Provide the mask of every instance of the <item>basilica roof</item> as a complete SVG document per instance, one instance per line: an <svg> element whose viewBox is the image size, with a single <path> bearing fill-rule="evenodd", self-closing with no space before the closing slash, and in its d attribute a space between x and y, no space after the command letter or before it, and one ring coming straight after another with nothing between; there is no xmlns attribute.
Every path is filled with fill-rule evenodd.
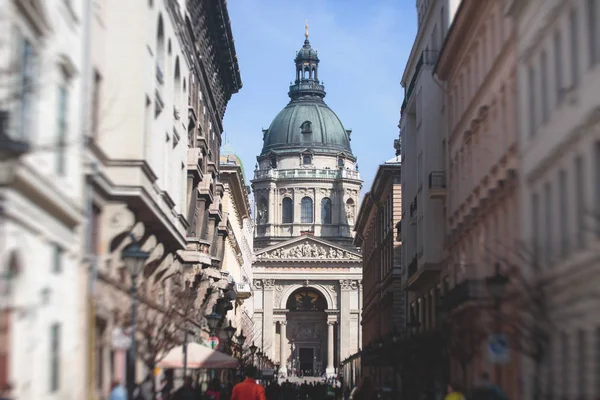
<svg viewBox="0 0 600 400"><path fill-rule="evenodd" d="M318 78L318 71L319 59L317 53L310 44L307 30L304 44L294 59L296 66L296 78L294 82L289 88L288 94L291 100L285 108L277 114L268 129L264 131L262 156L271 152L282 153L290 151L300 151L308 148L317 153L328 153L337 154L341 152L351 155L350 138L351 131L345 129L340 119L327 105L323 100L326 94L322 83Z"/></svg>

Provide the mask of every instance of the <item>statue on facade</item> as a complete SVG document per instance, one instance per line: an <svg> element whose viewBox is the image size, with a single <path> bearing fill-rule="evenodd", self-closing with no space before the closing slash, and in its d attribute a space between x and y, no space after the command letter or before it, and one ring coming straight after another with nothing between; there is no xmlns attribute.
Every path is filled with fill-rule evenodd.
<svg viewBox="0 0 600 400"><path fill-rule="evenodd" d="M261 203L258 207L257 211L258 221L259 224L263 224L267 223L268 211L267 206L265 203Z"/></svg>

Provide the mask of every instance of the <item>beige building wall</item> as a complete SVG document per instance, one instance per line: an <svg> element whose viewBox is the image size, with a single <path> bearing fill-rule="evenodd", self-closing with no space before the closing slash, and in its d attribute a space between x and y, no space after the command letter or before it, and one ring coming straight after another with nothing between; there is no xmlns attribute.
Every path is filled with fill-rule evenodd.
<svg viewBox="0 0 600 400"><path fill-rule="evenodd" d="M80 399L85 397L85 269L81 268L83 243L81 233L85 212L82 175L83 168L82 145L85 136L82 130L82 77L83 61L85 1L46 0L42 2L0 1L0 120L0 334L0 389L3 397L18 399Z"/></svg>
<svg viewBox="0 0 600 400"><path fill-rule="evenodd" d="M253 234L251 219L251 211L241 163L238 157L233 154L226 154L224 149L220 164L221 174L221 180L224 186L223 205L223 212L228 222L227 226L228 234L225 245L223 264L223 271L228 273L234 282L237 298L233 305L233 309L228 312L226 318L233 326L237 328L236 335L242 333L248 339L244 346L249 346L254 332L252 319L253 313L253 303L251 287L252 278Z"/></svg>
<svg viewBox="0 0 600 400"><path fill-rule="evenodd" d="M520 127L519 146L522 151L519 173L522 183L520 228L523 243L537 255L537 262L525 264L525 271L529 279L549 294L544 303L553 326L548 329L549 343L546 353L547 367L543 368L542 394L566 398L594 398L600 396L599 376L600 370L597 355L592 349L598 348L600 320L597 294L600 274L598 268L598 221L600 154L600 128L598 116L600 103L600 1L577 0L555 1L534 0L522 5L515 2L510 11L517 24ZM532 377L536 370L534 363L524 357L523 398L531 398L533 394Z"/></svg>
<svg viewBox="0 0 600 400"><path fill-rule="evenodd" d="M514 24L504 13L504 1L477 2L465 0L459 10L436 69L439 78L445 82L447 90L448 150L448 195L446 199L447 221L447 275L450 288L466 280L481 282L495 272L494 267L497 262L505 273L512 267L511 261L517 257L518 208L517 173L518 164L516 57L516 42ZM490 363L486 352L479 352L469 367L469 384L475 383L480 373L486 371L512 398L517 395L516 353L512 354L510 364L499 369ZM500 328L491 326L490 331Z"/></svg>

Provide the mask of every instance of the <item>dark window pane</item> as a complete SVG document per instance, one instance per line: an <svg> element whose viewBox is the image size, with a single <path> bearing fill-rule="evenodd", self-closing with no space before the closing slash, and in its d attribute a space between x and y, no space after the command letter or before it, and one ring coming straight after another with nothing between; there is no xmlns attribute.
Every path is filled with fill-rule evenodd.
<svg viewBox="0 0 600 400"><path fill-rule="evenodd" d="M313 203L312 199L308 197L304 197L301 202L301 222L304 223L312 223L313 221Z"/></svg>
<svg viewBox="0 0 600 400"><path fill-rule="evenodd" d="M324 224L331 224L332 222L331 204L331 200L329 198L325 198L322 200L321 207L321 219L322 219L321 223Z"/></svg>
<svg viewBox="0 0 600 400"><path fill-rule="evenodd" d="M282 223L293 223L293 202L291 198L287 197L283 199L282 204Z"/></svg>

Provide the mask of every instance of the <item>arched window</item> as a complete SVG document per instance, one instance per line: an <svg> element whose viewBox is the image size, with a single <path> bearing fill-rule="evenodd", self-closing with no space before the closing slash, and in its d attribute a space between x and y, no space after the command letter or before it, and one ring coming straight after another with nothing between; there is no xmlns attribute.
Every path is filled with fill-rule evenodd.
<svg viewBox="0 0 600 400"><path fill-rule="evenodd" d="M344 158L342 157L338 157L338 167L344 167Z"/></svg>
<svg viewBox="0 0 600 400"><path fill-rule="evenodd" d="M292 293L286 302L286 308L292 312L297 311L316 311L321 312L327 310L327 301L320 292L311 288L300 288Z"/></svg>
<svg viewBox="0 0 600 400"><path fill-rule="evenodd" d="M282 202L282 223L293 223L293 202L291 198L287 197L285 197Z"/></svg>
<svg viewBox="0 0 600 400"><path fill-rule="evenodd" d="M313 200L309 197L304 197L301 201L301 223L313 223Z"/></svg>
<svg viewBox="0 0 600 400"><path fill-rule="evenodd" d="M332 204L330 199L328 198L323 198L321 202L321 223L324 224L331 224L332 222L332 215L331 211Z"/></svg>
<svg viewBox="0 0 600 400"><path fill-rule="evenodd" d="M164 26L162 16L163 15L159 15L158 19L157 34L156 54L157 60L157 66L159 70L156 74L160 74L161 79L164 74L165 48Z"/></svg>

